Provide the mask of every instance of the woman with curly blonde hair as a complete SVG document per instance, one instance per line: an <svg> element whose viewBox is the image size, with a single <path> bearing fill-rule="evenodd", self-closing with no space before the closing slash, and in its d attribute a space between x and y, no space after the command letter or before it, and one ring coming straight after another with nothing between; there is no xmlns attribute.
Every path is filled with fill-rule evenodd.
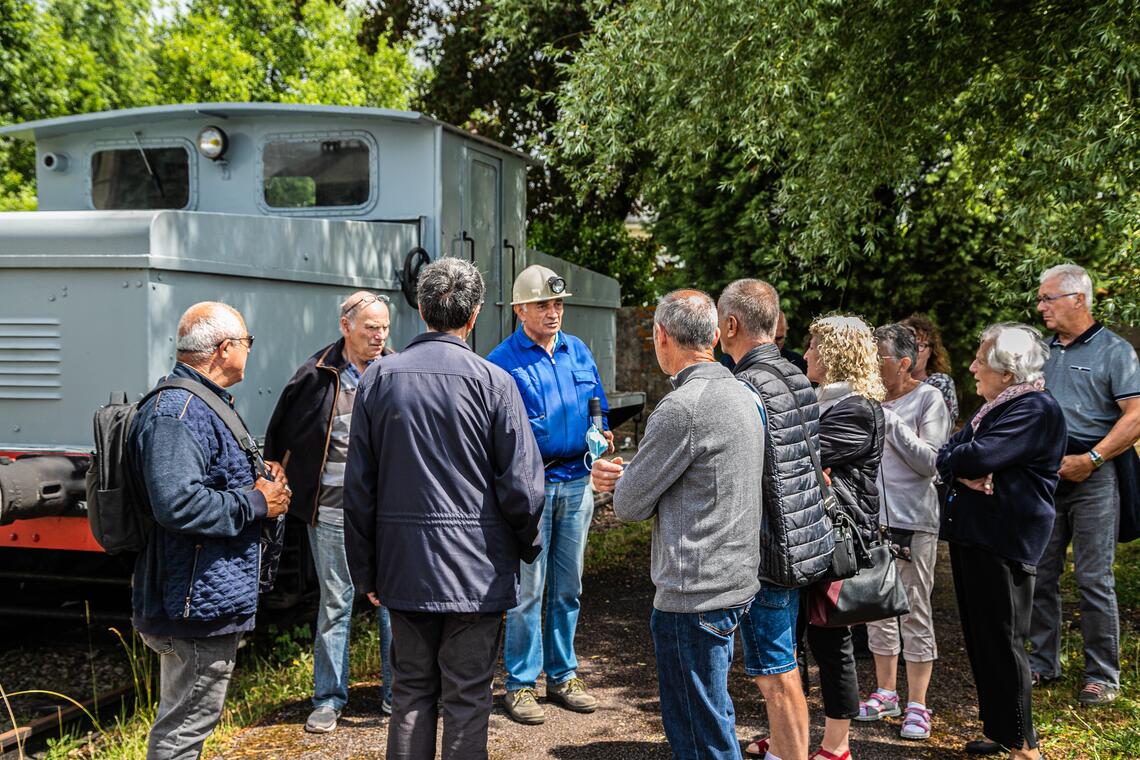
<svg viewBox="0 0 1140 760"><path fill-rule="evenodd" d="M887 395L880 374L878 349L871 328L859 317L838 315L816 319L809 328L810 344L805 355L808 379L818 384L821 464L830 475L832 491L841 507L853 518L868 546L878 537L879 495L876 483L884 442L884 417L880 403ZM812 760L850 760L849 733L851 720L859 715L860 700L850 628L807 626L807 640L818 665L826 720L822 746L812 754Z"/></svg>

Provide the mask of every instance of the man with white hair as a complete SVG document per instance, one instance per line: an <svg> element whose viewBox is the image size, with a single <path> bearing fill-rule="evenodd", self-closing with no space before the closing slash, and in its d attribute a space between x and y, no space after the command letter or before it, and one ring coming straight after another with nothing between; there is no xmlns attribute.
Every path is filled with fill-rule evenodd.
<svg viewBox="0 0 1140 760"><path fill-rule="evenodd" d="M717 310L708 294L695 290L679 290L664 296L655 313L653 339L658 362L675 387L650 414L638 453L624 469L621 459L595 461L592 472L595 489L614 492L614 513L624 521L652 519L651 574L656 590L650 624L655 647L663 723L674 757L737 760L741 757L735 731L734 707L726 685L733 654L733 637L760 586L758 581L764 438L758 399L712 355L719 336Z"/></svg>
<svg viewBox="0 0 1140 760"><path fill-rule="evenodd" d="M133 625L148 646L160 655L160 702L148 742L147 758L196 758L220 718L240 638L254 627L259 588L261 522L287 512L291 494L283 471L277 462L266 462L267 473L258 468L225 423L202 398L184 389L164 389L141 405L131 425L128 458L153 510L154 526L136 562L133 580ZM169 377L194 381L232 407L233 399L226 389L241 381L254 340L238 311L224 304L204 301L189 308L178 323L177 362Z"/></svg>
<svg viewBox="0 0 1140 760"><path fill-rule="evenodd" d="M311 733L333 732L349 695L349 639L355 590L351 580L345 551L343 502L344 474L350 437L350 423L358 386L365 369L382 356L394 353L387 345L391 322L386 296L357 290L340 303L338 325L342 337L314 353L285 385L268 426L265 449L267 457L283 462L296 498L291 514L306 523L321 597L314 640L312 711L303 729ZM381 711L390 715L392 679L389 660L391 632L388 612L373 596L368 597L378 612L381 671Z"/></svg>
<svg viewBox="0 0 1140 760"><path fill-rule="evenodd" d="M586 541L593 513L593 494L589 486L586 435L590 421L590 398L598 397L604 422L608 406L594 357L584 342L562 330L564 299L570 297L565 280L552 270L537 264L525 268L514 281L512 305L520 327L489 354L487 359L511 374L523 399L531 427L544 460L546 501L541 526L544 548L535 561L522 569L520 603L507 614L504 644L506 679L505 711L513 720L525 724L542 724L546 713L537 701L535 690L540 673L546 672L546 699L575 712L589 713L595 711L599 701L588 692L577 671L578 663L574 646ZM612 432L602 432L612 443Z"/></svg>
<svg viewBox="0 0 1140 760"><path fill-rule="evenodd" d="M1046 326L1055 332L1044 369L1046 385L1063 410L1068 430L1067 451L1059 471L1061 482L1055 495L1056 513L1052 534L1038 569L1030 637L1033 648L1030 663L1036 684L1061 678L1060 647L1061 609L1059 582L1069 544L1073 545L1075 574L1080 597L1080 621L1084 644L1084 685L1077 698L1081 705L1090 706L1111 703L1120 693L1119 620L1113 570L1120 512L1116 458L1123 453L1135 457L1131 450L1140 434L1140 366L1133 346L1095 320L1090 313L1093 297L1091 278L1083 268L1075 265L1059 265L1042 272L1036 306Z"/></svg>

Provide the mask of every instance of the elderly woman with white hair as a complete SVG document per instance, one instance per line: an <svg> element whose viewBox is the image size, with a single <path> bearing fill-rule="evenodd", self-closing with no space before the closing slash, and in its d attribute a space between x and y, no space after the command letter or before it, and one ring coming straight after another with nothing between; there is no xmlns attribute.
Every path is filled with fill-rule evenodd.
<svg viewBox="0 0 1140 760"><path fill-rule="evenodd" d="M949 542L952 570L965 642L974 675L985 736L1011 751L1013 758L1035 758L1040 755L1032 719L1032 681L1024 642L1029 630L1036 567L1049 539L1054 519L1053 496L1067 437L1062 408L1044 388L1042 369L1050 351L1033 328L1022 324L1002 323L986 329L971 369L984 404L968 423L943 446L938 455L938 471L945 482L953 484L942 514L942 537Z"/></svg>

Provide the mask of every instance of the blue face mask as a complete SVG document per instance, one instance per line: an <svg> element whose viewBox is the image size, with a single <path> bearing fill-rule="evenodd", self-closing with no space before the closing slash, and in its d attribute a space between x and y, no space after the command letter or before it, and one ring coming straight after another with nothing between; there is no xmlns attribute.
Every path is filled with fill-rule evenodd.
<svg viewBox="0 0 1140 760"><path fill-rule="evenodd" d="M586 434L586 439L588 450L586 456L586 462L587 466L592 466L593 461L599 458L609 451L609 442L600 430L591 424Z"/></svg>

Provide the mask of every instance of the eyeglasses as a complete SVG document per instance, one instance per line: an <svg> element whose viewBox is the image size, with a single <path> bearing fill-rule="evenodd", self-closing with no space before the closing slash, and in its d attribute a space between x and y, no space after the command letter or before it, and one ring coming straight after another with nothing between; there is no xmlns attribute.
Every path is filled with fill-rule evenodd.
<svg viewBox="0 0 1140 760"><path fill-rule="evenodd" d="M215 346L215 350L227 341L235 342L244 344L247 348L247 350L251 351L256 337L252 335L247 335L243 337L235 337L227 338L220 342Z"/></svg>
<svg viewBox="0 0 1140 760"><path fill-rule="evenodd" d="M1038 304L1050 303L1059 299L1078 295L1082 294L1079 292L1070 292L1070 293L1051 295L1040 295L1036 298Z"/></svg>
<svg viewBox="0 0 1140 760"><path fill-rule="evenodd" d="M341 309L341 316L346 317L359 307L365 307L377 302L382 302L387 304L391 301L387 296L379 294L369 294L362 297Z"/></svg>
<svg viewBox="0 0 1140 760"><path fill-rule="evenodd" d="M899 358L897 357L892 355L888 355L880 354L879 357L880 360L896 360Z"/></svg>

